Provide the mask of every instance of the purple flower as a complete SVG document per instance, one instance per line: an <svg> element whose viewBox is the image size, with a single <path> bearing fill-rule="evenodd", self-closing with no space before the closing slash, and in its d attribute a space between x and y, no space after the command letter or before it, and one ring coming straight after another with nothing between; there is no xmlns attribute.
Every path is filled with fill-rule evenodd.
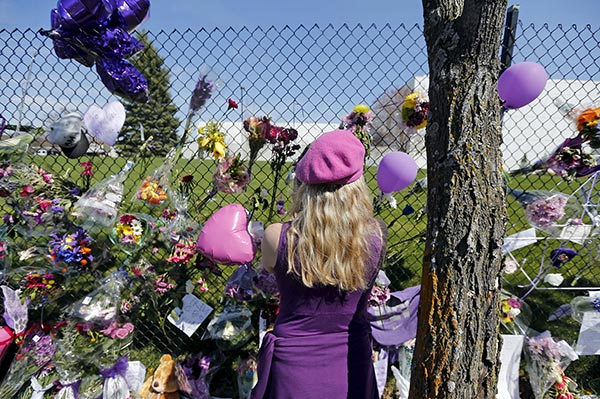
<svg viewBox="0 0 600 399"><path fill-rule="evenodd" d="M551 261L554 266L559 268L565 263L573 258L578 255L578 252L572 249L568 248L559 248L551 251Z"/></svg>
<svg viewBox="0 0 600 399"><path fill-rule="evenodd" d="M526 214L527 220L535 226L540 227L547 227L552 225L565 215L564 208L568 201L568 197L561 195L554 195L547 198L543 198L535 201L528 205L526 209Z"/></svg>
<svg viewBox="0 0 600 399"><path fill-rule="evenodd" d="M190 109L192 113L196 113L200 108L204 106L206 102L211 96L212 92L215 88L215 82L207 79L207 75L201 74L199 79L194 89L190 103Z"/></svg>

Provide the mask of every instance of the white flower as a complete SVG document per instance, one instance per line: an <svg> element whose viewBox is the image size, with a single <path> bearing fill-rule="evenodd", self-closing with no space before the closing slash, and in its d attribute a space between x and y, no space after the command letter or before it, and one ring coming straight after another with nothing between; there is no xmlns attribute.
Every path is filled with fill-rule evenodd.
<svg viewBox="0 0 600 399"><path fill-rule="evenodd" d="M388 202L391 208L396 209L397 209L397 202L395 198L392 193L385 193L384 196Z"/></svg>
<svg viewBox="0 0 600 399"><path fill-rule="evenodd" d="M564 277L559 273L548 273L544 278L544 282L549 284L553 286L557 286L561 285L564 280Z"/></svg>
<svg viewBox="0 0 600 399"><path fill-rule="evenodd" d="M508 315L514 317L518 316L521 312L521 310L517 308L511 308L509 312L508 311Z"/></svg>
<svg viewBox="0 0 600 399"><path fill-rule="evenodd" d="M505 258L503 272L506 274L511 274L515 272L518 268L519 266L517 262L512 258Z"/></svg>
<svg viewBox="0 0 600 399"><path fill-rule="evenodd" d="M132 220L130 226L131 224L132 231L135 237L136 236L141 236L143 232L143 228L141 222L138 220Z"/></svg>

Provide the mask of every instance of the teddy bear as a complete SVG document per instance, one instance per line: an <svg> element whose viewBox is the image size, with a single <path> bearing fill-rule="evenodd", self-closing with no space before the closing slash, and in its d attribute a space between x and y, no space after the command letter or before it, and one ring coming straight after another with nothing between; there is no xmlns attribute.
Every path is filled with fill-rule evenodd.
<svg viewBox="0 0 600 399"><path fill-rule="evenodd" d="M139 392L139 397L142 399L181 399L178 373L178 369L177 364L170 355L166 354L161 357L159 365L153 374L144 383Z"/></svg>

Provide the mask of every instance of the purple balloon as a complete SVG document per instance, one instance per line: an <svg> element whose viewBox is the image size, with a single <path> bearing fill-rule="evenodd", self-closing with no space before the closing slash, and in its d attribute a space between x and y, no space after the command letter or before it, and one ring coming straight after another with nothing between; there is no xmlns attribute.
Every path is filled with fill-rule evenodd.
<svg viewBox="0 0 600 399"><path fill-rule="evenodd" d="M147 81L141 72L135 68L133 64L125 60L114 58L98 58L96 61L96 70L105 86L110 92L131 101L146 103L149 99L148 90L148 85Z"/></svg>
<svg viewBox="0 0 600 399"><path fill-rule="evenodd" d="M377 179L378 185L381 191L386 194L399 191L410 185L416 179L418 168L416 162L411 156L403 152L392 152L383 157L378 167L377 174Z"/></svg>
<svg viewBox="0 0 600 399"><path fill-rule="evenodd" d="M516 109L528 104L538 97L544 89L547 81L548 76L543 66L534 62L522 62L513 65L505 70L498 79L498 84L497 88L499 96L504 102L503 107L510 109Z"/></svg>
<svg viewBox="0 0 600 399"><path fill-rule="evenodd" d="M96 27L105 24L112 15L115 8L115 0L59 0L57 6L57 11L61 21L61 26L67 29L74 29L79 28L84 29Z"/></svg>
<svg viewBox="0 0 600 399"><path fill-rule="evenodd" d="M149 17L150 1L148 0L116 0L116 18L119 26L129 31L133 30L145 21Z"/></svg>

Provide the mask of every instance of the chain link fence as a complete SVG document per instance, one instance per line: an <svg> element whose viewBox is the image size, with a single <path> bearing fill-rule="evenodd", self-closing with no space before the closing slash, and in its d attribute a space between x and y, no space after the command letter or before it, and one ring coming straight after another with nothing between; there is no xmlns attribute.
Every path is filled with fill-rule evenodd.
<svg viewBox="0 0 600 399"><path fill-rule="evenodd" d="M248 159L247 135L242 128L242 121L249 116L270 116L276 125L296 128L299 133L298 143L303 147L324 131L335 129L357 103L369 104L377 114L367 179L376 193L375 168L383 154L397 150L409 152L421 167L417 182L405 193L397 194L398 210L383 205L378 213L390 226L390 248L386 270L395 291L419 283L425 224L425 173L424 130L411 136L390 125L405 96L414 90L427 91L427 58L422 29L419 25L319 26L278 27L150 32L148 37L169 70L170 93L180 121L185 121L190 96L201 68L210 66L212 76L217 78L219 88L201 112L197 127L211 119L222 120L230 151ZM69 172L71 177L79 179L77 168L80 161L93 161L95 182L121 169L125 161L97 143L95 155L85 155L74 163L61 155L54 155L57 149L50 144L44 131L52 117L66 109L84 112L92 104L102 105L115 99L102 84L94 70L56 57L50 40L31 30L0 30L0 41L4 44L0 53L0 112L11 126L40 133L29 149L36 161L55 173ZM575 124L564 115L569 107L589 105L600 99L599 31L589 26L526 26L519 24L512 62L534 61L544 66L549 76L545 92L529 106L506 112L503 119L504 144L502 148L507 172L526 167L547 156L567 138L576 135ZM271 152L264 150L254 168L253 180L245 193L238 196L218 195L201 214L193 208L209 187L214 163L198 160L197 145L192 142L175 169L173 185L179 185L179 176L193 175L198 185L190 199L190 213L200 223L223 204L237 202L247 205L265 188L273 187L273 176L269 164ZM585 292L575 289L600 285L597 241L594 237L575 245L581 255L559 269L566 278L561 291L533 290L527 301L536 315L533 328L544 330L552 309ZM527 286L541 268L547 268L551 249L569 243L541 233L538 238L549 237L509 253L522 266L522 270L506 276L505 288L518 297L529 291ZM160 352L181 354L204 350L209 341L199 341L199 333L189 338L174 329L163 331L140 323L140 346L152 345ZM559 177L537 172L508 177L508 190L577 192L587 178L578 178L568 182ZM514 196L509 195L509 235L528 228L523 208ZM222 291L212 289L201 299L221 308ZM288 207L291 187L282 183L275 197ZM557 333L568 331L570 340L577 336L578 325L568 320ZM213 286L223 286L232 270L224 269L222 274L211 277ZM239 106L222 119L229 98L238 102ZM598 207L594 189L589 182L584 194ZM266 222L269 216L266 210L257 208L254 218ZM276 214L271 221L285 220L285 214ZM140 178L152 170L137 171ZM293 156L283 172L287 176ZM551 288L547 283L539 288Z"/></svg>

